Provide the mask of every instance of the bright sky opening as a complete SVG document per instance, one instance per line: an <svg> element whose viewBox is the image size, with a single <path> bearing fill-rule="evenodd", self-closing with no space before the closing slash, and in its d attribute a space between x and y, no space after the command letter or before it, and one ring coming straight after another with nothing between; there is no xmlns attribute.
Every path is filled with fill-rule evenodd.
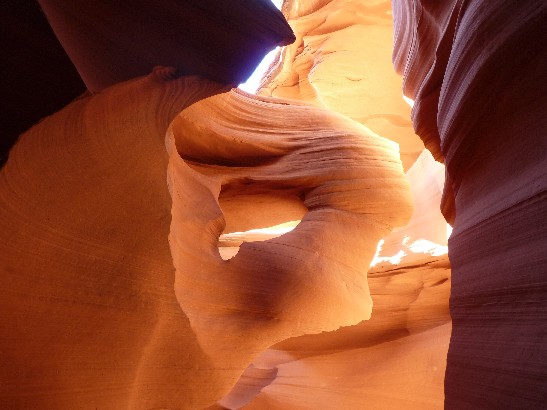
<svg viewBox="0 0 547 410"><path fill-rule="evenodd" d="M238 88L250 93L256 93L260 85L260 81L274 60L278 50L280 49L277 47L268 53L257 67L253 73L245 83L240 84ZM280 10L283 0L271 0L274 5Z"/></svg>

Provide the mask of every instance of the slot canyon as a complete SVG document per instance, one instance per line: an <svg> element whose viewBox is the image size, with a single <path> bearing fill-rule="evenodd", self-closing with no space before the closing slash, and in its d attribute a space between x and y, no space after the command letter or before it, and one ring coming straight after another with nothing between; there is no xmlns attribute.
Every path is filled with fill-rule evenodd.
<svg viewBox="0 0 547 410"><path fill-rule="evenodd" d="M1 42L3 59L0 164L0 410L239 409L254 410L547 409L547 3L543 0L283 0L278 8L270 0L38 1L11 1L2 6ZM272 60L258 76L256 90L239 89L268 52Z"/></svg>

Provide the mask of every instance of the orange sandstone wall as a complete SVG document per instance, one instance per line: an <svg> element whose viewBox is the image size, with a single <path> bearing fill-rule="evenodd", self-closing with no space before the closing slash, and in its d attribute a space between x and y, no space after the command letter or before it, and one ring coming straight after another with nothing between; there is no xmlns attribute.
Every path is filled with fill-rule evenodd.
<svg viewBox="0 0 547 410"><path fill-rule="evenodd" d="M256 408L440 408L443 399L442 382L451 327L446 304L450 285L450 266L446 256L418 255L398 266L382 263L367 274L378 240L411 218L411 193L417 206L410 222L385 243L395 249L408 237L437 239L439 218L425 218L416 210L429 210L439 196L438 175L428 175L436 164L422 154L422 144L413 133L397 77L390 68L391 14L388 1L287 2L283 8L296 33L297 44L284 50L283 59L259 97L228 90L229 86L179 74L199 73L229 83L237 82L267 48L293 41L289 27L268 2L244 2L233 8L223 3L209 13L200 8L212 2L183 2L188 14L163 2L154 8L137 1L132 7L95 2L39 1L60 40L90 90L98 93L86 95L38 124L22 136L0 174L0 266L2 274L0 400L8 408L202 408L211 405ZM265 243L244 244L236 258L223 262L218 252L218 236L222 233L304 218L293 232ZM271 216L255 211L258 202L273 203ZM158 64L171 64L174 68L157 68L150 76L124 81L149 72ZM169 155L165 152L165 132L175 115L167 140Z"/></svg>
<svg viewBox="0 0 547 410"><path fill-rule="evenodd" d="M295 1L285 3L283 10L297 37L295 44L285 48L271 67L258 94L302 100L346 115L399 144L412 196L414 211L410 222L384 237L382 251L367 275L373 304L371 319L332 331L295 337L279 342L255 358L231 392L218 403L218 408L279 409L306 408L339 409L379 408L441 409L444 402L444 374L451 327L448 305L450 290L450 264L446 252L446 223L439 209L444 181L444 166L433 159L414 134L409 118L411 109L402 98L401 79L392 72L391 52L393 39L390 2L380 1ZM423 244L437 247L424 251ZM328 240L325 246L336 246ZM401 258L389 258L396 253ZM191 150L195 143L188 141Z"/></svg>
<svg viewBox="0 0 547 410"><path fill-rule="evenodd" d="M0 303L0 407L12 409L54 409L99 408L103 409L200 408L222 397L235 377L215 371L199 345L173 292L174 270L168 244L171 204L166 182L167 155L163 138L171 119L184 107L203 97L222 91L226 87L195 77L173 78L174 69L159 69L149 76L116 85L95 95L80 99L39 123L21 137L0 174L0 261L2 284Z"/></svg>
<svg viewBox="0 0 547 410"><path fill-rule="evenodd" d="M401 97L401 78L393 70L391 60L393 33L390 1L384 0L358 0L306 1L292 0L284 2L283 11L296 36L296 41L283 49L279 64L272 69L260 94L312 102L347 116L363 124L376 133L398 143L404 168L408 170L423 149L423 144L414 133L409 117L410 108Z"/></svg>

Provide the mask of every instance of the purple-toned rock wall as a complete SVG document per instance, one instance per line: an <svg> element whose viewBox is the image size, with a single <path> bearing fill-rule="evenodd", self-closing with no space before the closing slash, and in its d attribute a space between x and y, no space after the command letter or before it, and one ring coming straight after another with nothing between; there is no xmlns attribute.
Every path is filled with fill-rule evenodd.
<svg viewBox="0 0 547 410"><path fill-rule="evenodd" d="M455 225L449 244L449 254L452 266L452 286L450 304L453 327L447 362L445 385L445 408L450 409L539 409L547 405L547 275L547 194L547 54L546 41L547 4L543 1L454 1L441 4L436 2L394 0L395 43L394 62L396 70L405 76L404 93L415 100L413 119L416 130L426 145L447 166L447 179L442 207L445 217Z"/></svg>

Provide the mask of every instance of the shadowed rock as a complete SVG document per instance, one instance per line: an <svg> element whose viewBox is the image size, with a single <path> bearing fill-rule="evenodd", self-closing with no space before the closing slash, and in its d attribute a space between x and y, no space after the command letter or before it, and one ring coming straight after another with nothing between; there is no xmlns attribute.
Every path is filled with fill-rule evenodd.
<svg viewBox="0 0 547 410"><path fill-rule="evenodd" d="M413 112L413 120L418 133L435 156L445 161L447 173L442 209L448 221L453 222L454 230L449 242L449 252L452 265L452 288L450 304L453 327L446 372L445 387L447 409L506 408L534 409L545 407L547 363L544 346L547 332L547 297L545 240L546 236L547 141L545 137L547 104L547 50L544 45L547 4L543 1L455 1L442 3L425 1L405 2L393 1L396 31L394 56L395 66L405 77L405 94L416 100Z"/></svg>
<svg viewBox="0 0 547 410"><path fill-rule="evenodd" d="M200 101L183 111L174 122L168 144L171 156L169 178L173 204L170 240L176 272L175 289L179 303L187 315L203 349L218 366L240 366L242 372L255 356L273 344L291 337L356 324L370 317L371 303L366 277L378 240L394 227L407 223L411 212L409 192L395 144L374 134L360 124L340 115L301 102L252 96L237 90ZM273 198L286 197L285 201L272 202L275 207L287 210L287 220L295 219L293 202L300 200L308 211L294 230L280 237L262 242L243 243L238 254L228 261L221 260L218 249L218 237L224 230L225 218L235 222L231 228L239 231L253 212L253 194L269 195ZM222 201L242 195L240 203L224 210ZM267 214L262 216L262 224L273 225ZM222 188L227 193L219 197Z"/></svg>

